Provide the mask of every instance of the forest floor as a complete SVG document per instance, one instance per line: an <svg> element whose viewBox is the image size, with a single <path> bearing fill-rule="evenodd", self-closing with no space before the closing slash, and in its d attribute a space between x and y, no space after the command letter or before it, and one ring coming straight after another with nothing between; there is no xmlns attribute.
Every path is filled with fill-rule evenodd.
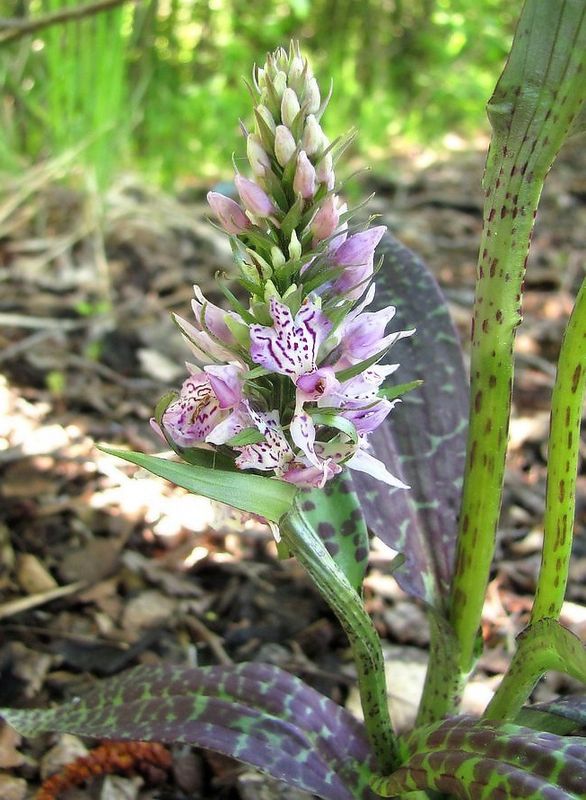
<svg viewBox="0 0 586 800"><path fill-rule="evenodd" d="M207 208L200 198L183 202L149 191L129 179L110 192L102 212L84 194L68 190L41 169L0 198L0 548L0 705L42 706L70 696L93 679L114 674L132 665L160 662L203 664L261 661L282 666L356 711L355 677L344 634L297 564L278 560L270 532L257 522L243 520L226 508L189 494L96 450L95 442L108 442L154 453L160 448L147 423L159 396L182 382L187 351L168 314L172 310L188 316L194 281L210 293L215 270L230 265L229 246L207 222ZM548 409L561 337L586 265L586 151L578 144L568 147L550 175L536 225L524 299L524 320L518 335L514 408L504 502L497 553L483 618L485 650L465 701L468 711L481 712L510 659L514 638L527 621L539 562L543 510ZM483 153L461 152L423 168L400 163L392 180L368 177L364 190L378 192L369 209L380 214L397 237L427 261L443 287L466 348L481 220ZM96 800L302 798L226 758L184 747L173 747L171 772L106 777L61 796ZM422 608L404 595L387 572L390 555L375 544L366 586L367 606L385 643L395 717L400 727L412 720L425 666L428 629ZM45 735L23 741L6 727L0 730L0 796L6 800L32 798L43 778L95 743L69 736ZM586 639L586 479L582 449L574 559L562 621ZM554 673L541 682L533 696L540 701L577 688L571 680Z"/></svg>

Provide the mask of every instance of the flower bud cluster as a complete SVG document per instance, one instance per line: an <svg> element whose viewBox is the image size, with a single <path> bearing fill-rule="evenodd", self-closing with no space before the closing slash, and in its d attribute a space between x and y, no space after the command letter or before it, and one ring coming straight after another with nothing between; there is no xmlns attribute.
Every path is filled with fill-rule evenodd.
<svg viewBox="0 0 586 800"><path fill-rule="evenodd" d="M330 142L319 124L329 98L324 98L308 63L295 43L288 50L278 49L253 74L254 130L246 132L246 151L252 177L237 173L234 180L238 200L212 191L207 198L217 222L230 237L239 280L250 296L244 305L226 288L231 310L223 310L207 301L195 286L194 323L175 318L198 363L188 365L190 374L178 393L159 414L154 426L181 455L191 448L213 448L232 459L237 468L267 473L302 486L321 486L346 466L367 472L394 486L404 485L367 451L367 436L382 423L397 401L386 399L382 383L398 366L377 364L393 343L414 331L384 332L395 311L390 307L373 313L364 310L374 298L375 249L385 230L383 226L361 229L348 225L352 215L336 190L335 159L347 142Z"/></svg>

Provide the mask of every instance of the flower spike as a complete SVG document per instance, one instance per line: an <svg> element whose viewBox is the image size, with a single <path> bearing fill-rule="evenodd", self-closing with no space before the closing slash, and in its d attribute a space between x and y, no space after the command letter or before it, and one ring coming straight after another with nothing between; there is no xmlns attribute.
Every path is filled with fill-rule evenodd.
<svg viewBox="0 0 586 800"><path fill-rule="evenodd" d="M373 312L365 311L374 296L374 252L385 230L384 225L348 231L348 207L336 189L334 153L320 123L330 94L324 100L312 70L295 43L288 51L277 49L253 75L254 129L250 133L243 127L252 178L237 172L234 180L240 203L216 192L208 193L209 206L229 238L242 285L250 295L247 303L223 287L231 308L224 310L206 299L198 286L194 286L193 323L176 316L176 322L192 348L197 364L159 420L164 436L181 447L211 447L231 458L235 468L267 474L302 487L322 487L345 467L366 472L396 488L407 488L368 452L368 436L382 424L399 400L386 398L381 384L399 365L379 365L376 360L399 339L412 335L412 330L386 332L395 312L393 306Z"/></svg>

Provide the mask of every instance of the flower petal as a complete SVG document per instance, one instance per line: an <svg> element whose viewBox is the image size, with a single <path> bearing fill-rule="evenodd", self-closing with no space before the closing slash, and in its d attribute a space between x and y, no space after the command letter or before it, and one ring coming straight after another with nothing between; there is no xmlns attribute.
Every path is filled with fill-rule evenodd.
<svg viewBox="0 0 586 800"><path fill-rule="evenodd" d="M355 470L367 473L376 479L394 487L406 489L411 488L402 481L391 474L386 468L382 461L374 457L361 448L346 462L346 466Z"/></svg>
<svg viewBox="0 0 586 800"><path fill-rule="evenodd" d="M341 471L342 467L332 461L322 462L319 467L302 465L296 461L292 467L282 474L282 479L286 481L302 487L311 488L323 488L324 484Z"/></svg>
<svg viewBox="0 0 586 800"><path fill-rule="evenodd" d="M204 331L207 329L218 339L222 342L228 345L235 345L235 338L224 320L229 313L206 300L199 286L196 284L193 286L195 298L191 303L198 329Z"/></svg>
<svg viewBox="0 0 586 800"><path fill-rule="evenodd" d="M270 312L274 322L273 326L250 325L251 347L250 353L253 361L269 370L295 379L305 373L315 370L318 349L327 336L332 327L328 319L312 301L306 298L294 320L289 308L272 297L270 304Z"/></svg>
<svg viewBox="0 0 586 800"><path fill-rule="evenodd" d="M198 330L196 327L176 314L173 314L173 318L190 346L195 357L202 365L208 363L212 360L223 362L234 360L234 353L213 340L206 332Z"/></svg>
<svg viewBox="0 0 586 800"><path fill-rule="evenodd" d="M234 436L243 430L252 426L253 422L246 408L242 406L233 411L228 417L217 425L206 438L206 442L211 444L220 445L224 444Z"/></svg>
<svg viewBox="0 0 586 800"><path fill-rule="evenodd" d="M399 400L391 401L381 397L375 404L370 403L365 406L362 401L355 401L344 406L342 416L351 421L354 425L359 435L364 435L373 431L382 423Z"/></svg>
<svg viewBox="0 0 586 800"><path fill-rule="evenodd" d="M230 364L228 365L209 365L204 368L212 388L218 400L221 409L233 408L241 402L242 396L242 380L243 372L242 368L236 365Z"/></svg>
<svg viewBox="0 0 586 800"><path fill-rule="evenodd" d="M291 437L295 445L300 448L312 465L319 466L320 462L315 452L314 447L316 433L314 424L312 419L302 407L296 410L290 424L290 431Z"/></svg>
<svg viewBox="0 0 586 800"><path fill-rule="evenodd" d="M225 416L225 412L221 409L218 400L213 392L209 379L205 372L200 372L189 376L183 383L179 397L168 406L163 415L162 425L176 443L183 447L195 446L199 442L204 441L208 435Z"/></svg>
<svg viewBox="0 0 586 800"><path fill-rule="evenodd" d="M275 470L277 474L281 474L286 467L294 458L294 454L286 439L280 424L278 411L264 412L258 412L251 408L248 403L244 401L245 406L254 424L265 437L265 441L257 444L233 448L241 452L235 461L237 468L246 469L254 468L262 471Z"/></svg>
<svg viewBox="0 0 586 800"><path fill-rule="evenodd" d="M328 397L331 393L337 391L340 387L340 382L336 379L333 367L322 367L311 372L303 373L296 381L298 399L304 402L309 401L318 401Z"/></svg>

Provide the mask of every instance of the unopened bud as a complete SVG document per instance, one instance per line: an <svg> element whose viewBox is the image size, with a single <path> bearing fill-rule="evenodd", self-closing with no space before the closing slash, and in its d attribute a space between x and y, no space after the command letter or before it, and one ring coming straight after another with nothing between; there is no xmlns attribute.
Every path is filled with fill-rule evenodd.
<svg viewBox="0 0 586 800"><path fill-rule="evenodd" d="M288 66L288 54L284 48L279 47L275 53L276 57L276 63L279 69L286 71Z"/></svg>
<svg viewBox="0 0 586 800"><path fill-rule="evenodd" d="M267 217L274 213L276 210L269 196L254 182L238 174L235 178L235 184L241 199L247 210L252 214L259 217Z"/></svg>
<svg viewBox="0 0 586 800"><path fill-rule="evenodd" d="M260 89L266 88L266 74L263 68L258 67L256 70L256 81Z"/></svg>
<svg viewBox="0 0 586 800"><path fill-rule="evenodd" d="M293 189L296 194L300 194L303 199L308 199L314 197L316 186L316 170L309 160L306 153L302 149L297 157L297 164L293 184Z"/></svg>
<svg viewBox="0 0 586 800"><path fill-rule="evenodd" d="M251 226L251 222L245 214L243 210L234 200L219 193L213 192L208 192L207 197L208 203L224 229L228 234L237 235L242 233Z"/></svg>
<svg viewBox="0 0 586 800"><path fill-rule="evenodd" d="M291 235L289 246L288 245L289 258L293 260L300 260L302 252L302 248L296 233L294 229Z"/></svg>
<svg viewBox="0 0 586 800"><path fill-rule="evenodd" d="M319 88L315 78L311 77L306 83L304 98L304 105L307 113L313 114L317 113L320 107L321 100Z"/></svg>
<svg viewBox="0 0 586 800"><path fill-rule="evenodd" d="M266 303L270 303L270 300L273 298L277 299L280 303L281 297L276 287L270 278L266 283L264 289L264 299Z"/></svg>
<svg viewBox="0 0 586 800"><path fill-rule="evenodd" d="M296 91L300 91L303 87L303 75L306 63L301 56L295 55L291 60L288 72L288 86Z"/></svg>
<svg viewBox="0 0 586 800"><path fill-rule="evenodd" d="M279 247L273 246L270 251L273 267L276 269L278 269L286 263L286 259L285 256Z"/></svg>
<svg viewBox="0 0 586 800"><path fill-rule="evenodd" d="M263 118L262 119L273 133L275 132L275 122L273 117L268 108L264 104L260 104L256 106L256 111L259 117Z"/></svg>
<svg viewBox="0 0 586 800"><path fill-rule="evenodd" d="M283 124L290 128L300 110L300 106L298 98L295 92L290 88L286 88L283 93L281 105L281 117Z"/></svg>
<svg viewBox="0 0 586 800"><path fill-rule="evenodd" d="M275 143L274 145L275 155L279 164L284 168L296 151L296 145L295 140L289 129L283 125L277 125L275 132Z"/></svg>
<svg viewBox="0 0 586 800"><path fill-rule="evenodd" d="M319 161L316 167L316 176L319 183L325 183L330 189L330 183L333 183L333 160L331 152L327 152Z"/></svg>
<svg viewBox="0 0 586 800"><path fill-rule="evenodd" d="M302 138L302 147L309 156L313 155L319 151L323 144L323 135L321 127L312 113L307 118Z"/></svg>
<svg viewBox="0 0 586 800"><path fill-rule="evenodd" d="M264 281L270 278L273 272L271 265L258 253L252 249L248 249L247 251L252 263L257 269L257 280L259 276Z"/></svg>
<svg viewBox="0 0 586 800"><path fill-rule="evenodd" d="M260 140L255 134L249 134L247 138L247 156L254 174L261 177L265 174L266 170L270 169L271 165L270 158L264 149Z"/></svg>
<svg viewBox="0 0 586 800"><path fill-rule="evenodd" d="M315 244L328 238L334 233L338 225L340 214L337 207L337 199L335 195L329 195L324 201L314 218L311 224L311 230L313 234L313 240Z"/></svg>
<svg viewBox="0 0 586 800"><path fill-rule="evenodd" d="M282 71L278 71L275 75L273 79L273 85L275 92L279 98L282 98L284 93L286 89L287 83L286 74Z"/></svg>

